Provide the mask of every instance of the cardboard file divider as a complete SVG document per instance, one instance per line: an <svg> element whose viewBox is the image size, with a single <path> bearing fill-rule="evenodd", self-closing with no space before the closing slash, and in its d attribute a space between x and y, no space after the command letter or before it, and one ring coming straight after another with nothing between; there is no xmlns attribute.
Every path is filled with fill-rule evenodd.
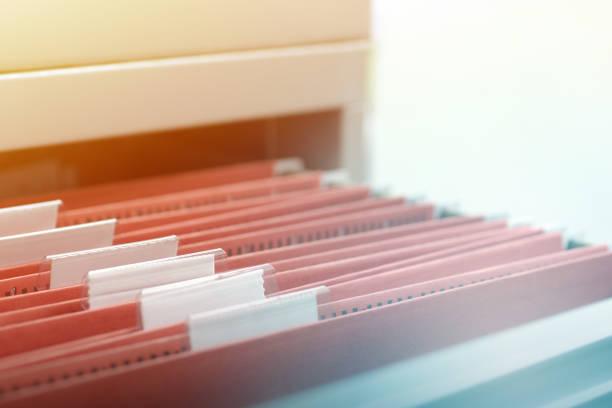
<svg viewBox="0 0 612 408"><path fill-rule="evenodd" d="M44 286L39 284L37 285L35 284L35 280L33 276L24 277L25 282L20 280L13 282L4 282L5 286L11 286L5 292L10 294L16 292L14 291L11 292L12 288L16 289L19 287L21 291L28 291L40 288L44 288ZM28 266L30 265L25 265L21 267L12 269L10 272L8 270L4 271L7 275L14 274L14 275L10 277L22 275L26 273L33 275L36 269L36 265ZM318 184L319 175L315 178ZM43 281L45 278L43 275Z"/></svg>
<svg viewBox="0 0 612 408"><path fill-rule="evenodd" d="M498 265L441 278L408 285L391 289L358 296L324 304L319 309L321 318L343 315L384 305L419 298L449 291L475 284L512 275L558 265L572 261L586 258L607 252L607 246L593 246L558 252L528 258L507 264Z"/></svg>
<svg viewBox="0 0 612 408"><path fill-rule="evenodd" d="M160 259L124 265L88 272L82 284L36 293L41 297L54 292L60 292L60 296L53 298L48 303L42 303L0 314L0 327L6 325L26 322L38 319L72 313L83 310L103 307L137 300L139 294L142 289L166 283L175 282L215 274L215 260L224 258L225 254L220 250L212 250L183 256ZM67 296L63 293L68 289L72 290ZM262 267L268 271L269 267Z"/></svg>
<svg viewBox="0 0 612 408"><path fill-rule="evenodd" d="M42 272L0 281L0 287L4 286L16 289L17 293L24 288L28 293L23 295L0 298L0 313L5 312L4 316L0 315L0 322L7 321L24 321L31 318L27 316L38 316L42 313L49 314L53 310L65 310L59 305L55 308L44 309L43 306L55 303L68 302L67 305L74 305L74 300L81 299L81 302L87 300L87 287L82 284L75 285L53 289L48 289L50 276L48 269L50 263L43 263L41 267ZM223 251L218 249L185 255L186 257L197 256L209 251L216 253L215 262L215 269L220 273L228 270L224 262L225 260ZM267 293L276 292L275 279L268 286ZM266 277L273 268L268 265L256 265L266 269ZM6 312L13 313L6 316ZM31 309L26 312L22 309ZM244 268L231 268L235 269L246 269ZM174 257L179 259L183 257Z"/></svg>
<svg viewBox="0 0 612 408"><path fill-rule="evenodd" d="M80 339L113 331L126 329L135 330L139 328L138 307L137 301L101 309L81 311L67 315L62 315L15 325L0 328L0 358L57 344Z"/></svg>
<svg viewBox="0 0 612 408"><path fill-rule="evenodd" d="M340 204L295 214L261 219L263 220L217 227L197 232L180 235L182 245L186 246L216 239L220 239L284 227L289 227L312 221L332 220L336 217L367 212L377 208L397 208L404 207L400 199L394 199L382 200L369 198L352 203Z"/></svg>
<svg viewBox="0 0 612 408"><path fill-rule="evenodd" d="M359 272L384 265L392 265L399 262L403 264L412 260L416 262L426 262L427 254L431 254L431 259L441 258L451 250L458 251L490 246L503 239L509 240L516 236L515 231L509 230L492 230L463 236L458 238L433 242L429 244L409 246L404 246L400 244L389 245L388 250L362 252L363 255L350 257L339 257L338 259L304 266L294 269L277 272L277 279L279 290L284 291L289 289L331 280L349 276L355 277ZM434 254L439 254L438 258Z"/></svg>
<svg viewBox="0 0 612 408"><path fill-rule="evenodd" d="M50 265L43 263L38 264L41 268L41 272L7 279L0 281L0 294L7 298L29 294L34 295L41 291L46 291L49 289L50 279L50 272L46 269Z"/></svg>
<svg viewBox="0 0 612 408"><path fill-rule="evenodd" d="M333 205L326 207L302 212L294 214L282 215L275 217L265 218L261 220L218 227L181 235L181 242L187 245L203 241L208 241L247 233L293 225L311 221L323 220L345 215L378 209L396 207L396 208L405 206L403 199L397 198L383 199L368 198L361 200L349 203Z"/></svg>
<svg viewBox="0 0 612 408"><path fill-rule="evenodd" d="M264 262L271 262L300 257L321 253L363 244L380 240L385 240L429 232L442 231L455 226L466 225L482 221L482 217L455 217L443 219L434 219L388 228L372 230L357 234L342 236L272 249L262 252L255 252L231 257L224 261L228 270Z"/></svg>
<svg viewBox="0 0 612 408"><path fill-rule="evenodd" d="M431 206L427 205L411 207L405 207L397 208L398 211L405 212L410 214L408 221L413 221L414 217L417 220L422 217L427 218L431 210ZM341 217L337 217L330 219L333 220L343 221L346 219L346 215ZM383 210L381 214L377 213L372 215L376 218L386 215ZM34 280L32 276L28 276L26 277L22 277L24 281ZM345 228L344 233L349 233L353 231L346 231L347 226L342 226ZM363 219L359 217L359 222L362 223ZM354 229L354 232L360 232L358 229ZM395 225L392 220L390 226ZM9 284L14 285L14 282L8 282ZM43 279L46 277L42 274L41 277ZM405 222L403 219L398 222ZM28 283L23 283L22 286L24 286ZM389 208L389 210L394 210L394 208ZM380 226L387 226L386 224ZM298 235L298 240L300 239Z"/></svg>
<svg viewBox="0 0 612 408"><path fill-rule="evenodd" d="M449 227L482 221L482 217L451 217L440 219L433 219L421 222L394 227L368 231L364 233L333 238L273 249L263 252L256 252L228 258L217 264L217 268L224 264L226 269L218 269L223 270L235 269L267 262L281 259L285 259L336 249L343 248L364 243L428 231L441 230ZM0 280L14 277L39 273L41 269L40 261L7 268L0 268ZM4 306L6 299L0 298L0 311L6 310Z"/></svg>
<svg viewBox="0 0 612 408"><path fill-rule="evenodd" d="M94 337L89 341L79 341L47 348L37 352L25 353L4 359L0 364L0 372L5 375L3 382L13 384L29 384L30 379L38 378L43 371L46 378L59 378L75 374L82 369L81 357L89 359L95 356L98 362L108 368L122 363L126 357L136 363L142 357L133 353L140 353L142 344L146 344L147 350L146 358L151 358L151 344L165 344L165 340L179 337L188 339L178 351L183 352L196 349L210 348L213 343L235 341L262 336L271 333L287 330L317 321L317 305L325 294L325 288L321 287L302 292L255 301L213 311L189 315L188 328L182 323L146 331L130 332L121 331L109 336L99 335ZM214 329L220 325L234 327L231 332L220 332ZM166 354L167 348L161 352L157 349L156 353L161 357Z"/></svg>
<svg viewBox="0 0 612 408"><path fill-rule="evenodd" d="M0 208L0 236L8 236L51 229L56 227L59 208L62 204L61 200L55 200L44 202L17 206L4 208Z"/></svg>
<svg viewBox="0 0 612 408"><path fill-rule="evenodd" d="M0 323L4 327L12 325L30 322L36 320L49 318L79 312L88 309L89 299L77 294L69 296L66 300L63 299L36 306L5 312L0 315ZM108 306L124 303L129 301L133 301L133 296L126 299L125 297L120 299L121 301L108 302ZM74 292L82 291L82 286L78 286L63 288L61 289L74 289Z"/></svg>
<svg viewBox="0 0 612 408"><path fill-rule="evenodd" d="M78 299L82 296L83 289L81 285L77 285L51 290L46 290L22 294L15 296L0 297L0 313L5 313L19 311L23 309L36 307L59 302Z"/></svg>
<svg viewBox="0 0 612 408"><path fill-rule="evenodd" d="M79 309L78 306L78 302L66 302L63 304L59 304L53 305L47 308L39 308L43 312L48 313L51 311L55 311L59 309L71 307L77 308L69 311L74 311ZM472 225L472 227L469 223L467 227L461 227L464 229L477 227L479 224ZM494 226L498 225L499 226L503 226L503 222L497 222L493 223L489 223ZM35 310L30 310L22 314L26 316L29 314L37 311ZM6 316L7 319L10 316ZM418 238L418 233L417 236Z"/></svg>
<svg viewBox="0 0 612 408"><path fill-rule="evenodd" d="M159 337L146 341L147 348L143 349L143 343L127 344L115 349L105 349L87 354L89 367L84 368L82 356L78 355L57 361L52 360L45 363L39 368L28 366L10 372L10 375L3 379L7 384L11 384L12 389L22 387L27 390L25 384L31 385L31 380L35 377L34 383L44 384L51 380L51 382L69 381L73 379L83 378L93 373L120 368L132 365L136 366L149 359L161 359L187 352L190 346L188 336L184 331L182 334ZM43 369L46 376L44 382L38 381L38 375Z"/></svg>
<svg viewBox="0 0 612 408"><path fill-rule="evenodd" d="M279 292L281 293L309 288L315 285L324 285L330 287L384 273L399 270L426 263L437 261L442 261L447 258L465 254L467 254L472 251L491 247L503 243L518 241L538 235L543 234L540 230L528 227L507 229L495 234L488 234L484 233L479 239L465 243L461 243L453 247L427 253L422 255L361 270L326 278L315 283L311 283L293 287ZM322 265L321 268L325 269L332 265Z"/></svg>
<svg viewBox="0 0 612 408"><path fill-rule="evenodd" d="M196 207L242 199L265 196L277 193L296 191L314 188L320 186L320 173L308 173L294 177L282 178L275 177L266 179L192 190L188 190L176 193L163 194L157 193L157 195L124 201L114 201L99 205L71 210L60 214L60 223L80 223L89 220L111 218L126 218L151 214L188 207Z"/></svg>
<svg viewBox="0 0 612 408"><path fill-rule="evenodd" d="M15 265L13 266L0 268L0 280L8 279L16 277L38 273L41 271L42 265L44 263L41 259L33 262L23 263L19 265Z"/></svg>
<svg viewBox="0 0 612 408"><path fill-rule="evenodd" d="M230 344L199 352L184 353L156 359L148 364L127 366L109 375L96 377L96 381L78 381L67 387L52 387L43 394L35 392L20 395L16 402L33 404L42 402L74 405L95 399L97 403L113 403L119 396L124 403L147 403L193 405L204 399L214 406L240 405L257 403L382 366L401 359L417 357L453 345L604 299L612 295L612 284L609 271L612 267L612 256L608 253L556 266L545 268L410 301L405 301L343 316L263 337ZM80 359L81 366L88 367L95 363L104 368L104 361L84 356ZM143 342L131 356L147 356L148 346ZM243 367L267 367L255 376ZM104 390L113 389L113 396L105 395ZM223 375L218 375L218 367L223 367ZM115 361L109 351L108 361ZM162 390L154 384L165 384Z"/></svg>
<svg viewBox="0 0 612 408"><path fill-rule="evenodd" d="M380 199L368 198L356 202L344 204L340 204L318 209L307 211L300 213L269 218L256 221L219 227L197 232L189 233L181 236L181 242L185 245L194 244L198 242L224 238L263 230L267 230L284 226L289 226L311 221L331 220L335 217L368 211L379 208L404 207L403 199Z"/></svg>
<svg viewBox="0 0 612 408"><path fill-rule="evenodd" d="M202 205L195 210L171 210L163 217L164 206L176 197L161 195L84 208L72 216L105 217L105 211L124 211L125 221L140 219L126 236L138 236L140 224L150 236L181 227L180 256L146 261L123 258L117 266L85 262L67 270L67 275L89 276L76 285L17 296L0 303L0 352L0 402L21 404L71 405L89 402L106 406L120 398L123 403L239 405L253 404L407 358L415 358L466 341L604 299L612 295L612 256L603 245L563 251L562 236L530 227L505 228L505 221L484 222L478 217L459 217L432 221L433 208L430 204L404 205L397 199L376 200L356 193L360 188L320 190L322 185L302 184L280 202L268 201L275 191L258 189L273 180L262 179L251 184L256 195L250 198L244 189L236 189L239 198L252 204L226 211L206 201L197 202L188 190L175 203ZM22 290L43 290L66 256L50 256L56 263L43 262L36 273L37 259L0 271L0 289L12 285L9 295ZM199 270L193 261L210 256L193 252L221 247L234 256L211 263L207 257L206 268ZM114 295L120 304L98 304L91 310L92 299ZM163 266L166 262L186 267L173 276ZM222 200L234 200L226 192L235 186L213 188L226 193ZM80 252L99 255L105 248ZM323 297L316 286L329 285ZM213 274L212 266L231 272ZM159 223L151 229L146 217ZM256 265L259 258L273 265Z"/></svg>
<svg viewBox="0 0 612 408"><path fill-rule="evenodd" d="M0 279L7 279L12 277L35 273L39 271L35 265L29 266L31 265L22 265L17 267L9 268L4 268L4 270L0 270ZM160 235L149 238L156 238L165 235Z"/></svg>
<svg viewBox="0 0 612 408"><path fill-rule="evenodd" d="M439 294L369 310L249 341L231 344L207 351L176 356L140 368L136 367L98 381L95 387L82 383L73 387L70 391L92 397L89 392L118 384L130 391L125 400L143 398L144 385L164 382L175 397L174 404L194 403L205 395L208 402L215 405L254 403L377 367L404 358L412 358L466 341L607 298L612 294L612 280L609 273L612 263L612 255L606 253L552 267L544 268ZM254 376L243 367L260 367L276 355L279 349L283 349L283 359L275 359L275 370L262 370L261 375ZM195 379L210 376L223 361L224 375L215 377L198 388ZM53 392L53 396L45 395L47 401L59 402L64 398L61 393ZM160 403L170 400L161 393L155 393L151 398ZM169 379L179 371L185 375L180 382ZM231 393L237 386L241 393ZM351 339L348 347L346 338Z"/></svg>
<svg viewBox="0 0 612 408"><path fill-rule="evenodd" d="M40 291L23 295L0 298L0 313L7 312L17 312L23 309L30 308L34 308L54 303L69 301L86 297L83 293L87 293L87 288L81 284L71 286L49 290L41 290L44 288L39 288ZM22 277L8 281L12 284L22 284L27 285L30 280L32 281L31 285L39 284L44 279L48 287L49 271L40 273L40 276L35 275ZM223 250L211 250L215 253L220 255L215 256L215 268L219 271L227 271L223 262L223 257L218 253ZM197 253L191 254L196 256L208 251L205 251ZM0 315L0 322L4 318ZM49 264L45 264L48 268Z"/></svg>
<svg viewBox="0 0 612 408"><path fill-rule="evenodd" d="M428 205L408 207L401 206L365 211L324 220L311 221L281 228L273 228L220 239L213 240L182 246L179 250L179 254L215 248L222 248L230 257L236 255L286 246L347 235L355 234L373 230L387 228L431 219L433 214L433 205Z"/></svg>
<svg viewBox="0 0 612 408"><path fill-rule="evenodd" d="M369 189L356 187L358 188L344 189L318 190L305 197L298 197L265 206L243 209L226 213L179 222L138 230L116 236L116 242L127 242L144 239L161 235L174 234L179 235L183 240L185 235L225 226L246 223L289 214L300 215L305 211L356 201L366 199L369 194Z"/></svg>
<svg viewBox="0 0 612 408"><path fill-rule="evenodd" d="M223 271L242 268L252 265L260 264L267 259L274 263L296 256L321 252L330 249L346 248L352 245L408 235L423 236L423 240L437 238L444 236L451 236L458 233L461 228L453 226L463 225L468 226L480 221L481 217L454 217L456 218L437 219L375 230L357 234L343 236L278 248L269 251L252 253L234 257L218 260L215 266L217 270ZM80 285L67 288L56 289L52 291L46 291L23 295L16 297L0 298L0 312L23 309L23 308L39 306L50 303L66 301L80 298L82 290ZM431 234L424 235L428 230ZM37 271L41 265L37 265Z"/></svg>
<svg viewBox="0 0 612 408"><path fill-rule="evenodd" d="M406 249L414 247L422 248L423 253L430 251L428 245L435 249L437 244L448 245L454 245L455 240L488 233L493 234L503 232L506 226L504 221L495 221L493 222L476 222L419 233L407 234L387 238L380 236L375 239L368 239L361 243L357 242L348 247L327 250L321 249L317 252L283 259L274 263L277 273L322 263L335 261L367 255L382 251L387 251L395 249ZM397 228L387 230L392 231ZM360 237L356 234L355 238Z"/></svg>
<svg viewBox="0 0 612 408"><path fill-rule="evenodd" d="M209 276L146 289L142 291L138 301L123 303L119 305L90 310L85 310L36 320L0 328L0 357L4 357L104 333L109 331L127 329L135 330L142 327L141 322L146 328L150 324L155 324L162 320L177 323L186 319L188 314L226 305L231 305L233 301L248 299L255 300L261 296L272 293L276 290L273 267L264 264ZM201 290L208 292L214 283L215 287L225 288L229 285L237 284L254 290L241 293L242 297L234 299L230 296L218 296L203 299ZM150 311L162 309L164 313L150 314ZM47 305L41 307L56 307L56 305ZM177 306L172 311L170 305ZM20 341L23 336L28 340ZM144 299L144 307L140 302ZM82 302L78 299L72 302ZM39 335L34 335L38 329Z"/></svg>
<svg viewBox="0 0 612 408"><path fill-rule="evenodd" d="M285 272L317 265L367 256L371 254L375 256L384 252L399 250L409 251L410 255L415 256L455 246L455 245L476 240L490 236L507 232L506 226L503 222L479 222L453 228L448 228L432 233L414 234L396 238L376 240L372 242L315 254L280 260L274 263L277 272Z"/></svg>
<svg viewBox="0 0 612 408"><path fill-rule="evenodd" d="M86 309L87 298L83 298L81 294L75 297L64 301L60 301L47 304L8 312L0 314L0 327L6 327L17 324L25 323L37 320L42 319L79 312Z"/></svg>
<svg viewBox="0 0 612 408"><path fill-rule="evenodd" d="M427 263L385 272L375 275L344 282L330 287L330 298L334 301L411 284L457 274L487 267L506 263L554 252L563 251L561 235L557 233L546 233L538 236L518 240L514 242L500 243L496 245L438 260L434 260Z"/></svg>
<svg viewBox="0 0 612 408"><path fill-rule="evenodd" d="M372 210L364 212L362 218L354 215L335 217L329 220L310 223L299 224L292 229L288 228L282 230L283 233L291 232L295 233L296 227L306 227L325 228L320 233L311 230L306 233L297 233L294 241L298 243L306 239L321 239L330 236L329 223L334 220L340 224L331 231L332 235L346 234L362 232L370 228L378 228L394 226L408 222L412 222L430 218L432 210L431 204L411 207L391 208L384 210L376 211ZM0 289L6 288L6 293L26 293L36 290L43 290L47 288L49 276L42 266L42 273L28 275L17 278L0 281ZM274 244L278 242L276 238L269 240L267 236L265 242ZM351 221L358 225L352 226L345 221ZM261 232L276 232L272 229ZM189 251L180 251L185 254Z"/></svg>
<svg viewBox="0 0 612 408"><path fill-rule="evenodd" d="M99 205L105 203L129 200L162 194L169 194L194 189L218 186L250 180L264 179L291 172L297 172L303 170L303 165L299 159L268 160L232 165L213 168L125 181L117 181L105 184L81 187L34 196L28 196L12 199L3 200L0 206L7 206L61 199L65 210Z"/></svg>
<svg viewBox="0 0 612 408"><path fill-rule="evenodd" d="M80 296L76 293L73 299L68 299L64 302L46 307L41 307L0 315L0 323L13 323L30 320L35 316L39 317L56 315L79 310L79 302L74 300L78 297L82 297L84 301L89 303L82 308L102 306L119 303L123 301L131 301L136 299L139 289L154 285L150 280L153 276L146 266L151 266L163 272L163 279L174 282L180 280L173 272L172 265L167 265L162 260L153 262L120 266L114 269L131 271L136 268L145 270L143 284L121 293L114 293L99 297L92 297L91 286L89 288L89 299L86 293L88 285L83 285L83 292ZM385 259L386 252L381 252L365 257L356 257L335 262L324 263L302 269L309 273L303 277L312 280L312 286L317 285L321 282L334 282L329 278L344 272L354 272L368 267L370 263L381 264L391 262L393 258ZM504 226L503 220L494 222L469 224L462 227L450 228L450 230L456 230L456 234L474 232L484 229L485 233L476 233L463 238L447 240L454 245L453 249L460 249L464 247L460 245L467 237L485 244L492 245L499 242L503 239L509 239L516 236L515 231L505 231L499 228ZM287 291L291 288L291 284L284 283L290 278L294 280L296 274L300 276L300 270L295 270L288 273L277 273L275 280L280 289ZM423 245L414 247L397 245L397 250L391 251L391 255L398 256L403 259L410 255L411 247L418 254L422 247L437 247L430 245ZM417 234L410 237L412 242L421 242L420 235L433 235L432 234ZM122 286L121 282L116 275L112 283L115 287ZM433 259L453 254L441 250L441 254ZM170 264L181 260L182 256L168 260ZM431 261L432 257L420 257L421 262ZM343 259L345 254L341 253L338 258ZM479 246L471 245L470 248L476 248ZM199 269L193 273L202 273ZM492 235L494 236L488 239L485 238ZM406 243L403 238L401 244ZM508 235L510 238L501 238ZM320 279L327 276L326 280ZM485 232L491 228L491 232ZM294 281L293 286L297 286Z"/></svg>
<svg viewBox="0 0 612 408"><path fill-rule="evenodd" d="M247 208L252 208L307 195L317 190L317 186L312 188L284 193L284 192L252 198L248 198L215 204L210 204L202 206L191 207L187 207L145 215L125 218L118 221L116 232L120 234L157 226L225 213Z"/></svg>
<svg viewBox="0 0 612 408"><path fill-rule="evenodd" d="M93 352L120 347L141 342L174 335L186 333L186 326L184 322L179 324L168 326L158 329L146 331L131 329L126 329L114 331L73 341L63 343L4 358L0 361L0 373L6 374L8 370L13 370L19 367L35 366L39 366L43 363L61 359L67 357Z"/></svg>

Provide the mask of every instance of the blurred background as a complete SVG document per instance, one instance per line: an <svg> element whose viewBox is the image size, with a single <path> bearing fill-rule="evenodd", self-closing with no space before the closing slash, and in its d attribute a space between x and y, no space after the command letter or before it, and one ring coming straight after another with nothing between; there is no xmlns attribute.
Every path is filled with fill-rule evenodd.
<svg viewBox="0 0 612 408"><path fill-rule="evenodd" d="M296 155L305 158L308 167L325 169L344 166L378 186L452 205L465 212L512 215L514 220L537 220L542 226L566 228L570 235L590 241L612 243L612 189L607 181L612 173L612 3L605 0L377 0L295 1L267 0L256 5L246 0L150 1L145 10L137 0L124 3L31 0L7 4L0 18L0 121L5 132L0 137L0 198L251 160ZM362 155L361 122L366 118L366 157ZM367 74L367 97L361 91ZM177 70L164 61L172 57Z"/></svg>
<svg viewBox="0 0 612 408"><path fill-rule="evenodd" d="M516 218L536 220L543 226L561 227L590 241L612 243L612 188L609 181L612 174L612 52L612 3L604 0L497 0L467 0L459 2L450 0L376 0L372 3L374 46L371 87L374 114L368 127L372 163L371 178L377 185L390 186L401 193L423 195L436 201L459 204L462 211L509 214Z"/></svg>

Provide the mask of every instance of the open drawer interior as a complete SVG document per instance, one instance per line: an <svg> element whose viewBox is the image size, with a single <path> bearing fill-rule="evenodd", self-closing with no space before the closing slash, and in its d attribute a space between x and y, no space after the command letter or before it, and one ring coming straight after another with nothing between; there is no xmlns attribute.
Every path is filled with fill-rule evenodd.
<svg viewBox="0 0 612 408"><path fill-rule="evenodd" d="M289 157L301 157L308 168L329 169L338 167L340 163L341 133L341 111L338 109L220 124L144 134L120 136L96 140L10 151L0 153L0 198L45 193L62 189L217 166L256 160Z"/></svg>

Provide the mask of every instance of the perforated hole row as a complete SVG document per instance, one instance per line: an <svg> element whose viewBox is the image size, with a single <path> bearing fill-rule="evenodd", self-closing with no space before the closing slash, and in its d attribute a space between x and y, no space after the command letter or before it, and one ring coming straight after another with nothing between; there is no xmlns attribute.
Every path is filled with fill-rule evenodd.
<svg viewBox="0 0 612 408"><path fill-rule="evenodd" d="M8 289L9 290L4 290L4 297L14 296L20 294L25 294L42 290L46 290L49 289L49 285L25 285L23 286L14 286Z"/></svg>
<svg viewBox="0 0 612 408"><path fill-rule="evenodd" d="M412 217L399 217L395 219L383 220L375 220L329 228L323 228L305 233L301 232L294 232L279 236L273 239L260 240L240 245L234 247L224 248L228 256L245 254L294 245L342 236L365 232L373 230L392 227L412 222Z"/></svg>
<svg viewBox="0 0 612 408"><path fill-rule="evenodd" d="M23 390L45 386L51 386L55 384L75 378L83 378L89 375L96 374L100 372L117 369L121 367L126 367L144 362L158 359L185 352L188 350L187 346L181 346L180 348L170 349L166 349L160 352L153 352L149 354L107 362L102 365L96 365L86 368L82 367L67 371L60 371L45 378L38 378L30 380L26 383L15 383L4 387L0 387L0 399L9 395Z"/></svg>
<svg viewBox="0 0 612 408"><path fill-rule="evenodd" d="M179 201L163 203L148 206L144 205L139 207L113 210L101 213L71 217L62 224L66 225L72 225L103 220L113 218L117 219L148 215L165 212L180 210L232 201L233 197L231 194L224 195L206 196L191 198Z"/></svg>
<svg viewBox="0 0 612 408"><path fill-rule="evenodd" d="M513 275L520 272L514 272L490 277L477 280L473 280L455 285L451 285L445 288L444 287L437 290L431 290L428 292L423 292L412 294L402 297L390 298L383 301L373 302L361 307L354 307L350 309L342 309L338 311L334 311L327 315L323 314L319 316L320 320L324 320L328 318L333 318L351 313L368 310L373 308L400 302L413 300L413 299L447 291L483 282L497 279Z"/></svg>

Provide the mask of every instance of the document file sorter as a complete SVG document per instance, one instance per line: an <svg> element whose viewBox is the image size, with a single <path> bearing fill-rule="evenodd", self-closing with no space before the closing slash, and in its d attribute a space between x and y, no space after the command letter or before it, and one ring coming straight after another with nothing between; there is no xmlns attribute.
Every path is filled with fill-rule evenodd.
<svg viewBox="0 0 612 408"><path fill-rule="evenodd" d="M461 215L438 218L435 204L413 202L397 197L382 197L366 187L334 184L320 172L305 172L296 160L256 163L86 188L36 198L12 200L0 213L0 370L0 404L8 406L66 406L124 404L140 405L239 406L261 404L401 361L410 361L487 336L605 300L612 294L612 256L604 245L565 249L562 234L532 226L513 226L500 219Z"/></svg>

